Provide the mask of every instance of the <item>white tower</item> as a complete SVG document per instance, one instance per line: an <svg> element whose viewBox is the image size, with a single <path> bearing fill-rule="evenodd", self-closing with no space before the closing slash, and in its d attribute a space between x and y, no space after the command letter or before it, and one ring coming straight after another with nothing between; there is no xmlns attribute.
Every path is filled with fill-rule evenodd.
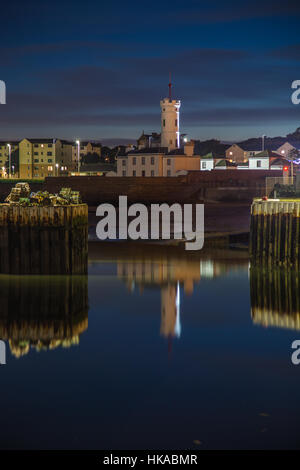
<svg viewBox="0 0 300 470"><path fill-rule="evenodd" d="M180 100L171 100L171 81L169 84L169 97L164 99L160 101L161 111L161 147L167 147L169 151L180 147L179 117L179 111L181 104Z"/></svg>

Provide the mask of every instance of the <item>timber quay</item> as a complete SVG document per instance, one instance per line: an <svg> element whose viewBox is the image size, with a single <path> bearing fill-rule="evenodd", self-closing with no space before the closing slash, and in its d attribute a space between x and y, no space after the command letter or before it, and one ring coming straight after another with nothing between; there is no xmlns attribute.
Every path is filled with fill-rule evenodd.
<svg viewBox="0 0 300 470"><path fill-rule="evenodd" d="M88 206L84 204L73 204L62 206L25 206L9 204L0 204L0 272L8 274L85 274L87 270L88 244Z"/></svg>
<svg viewBox="0 0 300 470"><path fill-rule="evenodd" d="M257 265L278 265L299 267L300 263L300 252L299 248L300 242L300 200L291 200L287 199L269 200L255 199L252 204L251 209L250 244L250 253L251 263Z"/></svg>

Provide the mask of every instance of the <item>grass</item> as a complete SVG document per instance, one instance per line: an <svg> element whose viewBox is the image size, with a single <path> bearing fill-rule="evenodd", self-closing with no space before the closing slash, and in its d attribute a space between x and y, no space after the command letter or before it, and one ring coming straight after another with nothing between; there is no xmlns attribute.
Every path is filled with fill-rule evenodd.
<svg viewBox="0 0 300 470"><path fill-rule="evenodd" d="M6 184L10 183L15 184L20 182L35 183L42 183L46 180L42 179L30 179L12 178L11 179L5 178L0 178L0 183L6 183Z"/></svg>

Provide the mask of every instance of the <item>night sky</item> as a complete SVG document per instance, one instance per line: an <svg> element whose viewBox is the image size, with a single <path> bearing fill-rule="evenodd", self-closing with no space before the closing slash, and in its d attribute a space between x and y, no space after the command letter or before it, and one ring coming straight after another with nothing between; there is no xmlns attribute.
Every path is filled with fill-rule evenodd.
<svg viewBox="0 0 300 470"><path fill-rule="evenodd" d="M285 135L300 126L300 105L296 106L291 103L291 82L300 78L300 1L196 1L191 0L153 1L90 1L80 2L58 1L28 1L1 2L0 79L7 83L7 105L0 105L0 139L16 139L26 137L59 137L121 142L136 138L143 132L160 131L160 111L159 102L168 92L169 71L172 71L173 96L182 100L181 115L181 131L201 140L213 137L227 141L237 141L249 137L265 134L270 136Z"/></svg>

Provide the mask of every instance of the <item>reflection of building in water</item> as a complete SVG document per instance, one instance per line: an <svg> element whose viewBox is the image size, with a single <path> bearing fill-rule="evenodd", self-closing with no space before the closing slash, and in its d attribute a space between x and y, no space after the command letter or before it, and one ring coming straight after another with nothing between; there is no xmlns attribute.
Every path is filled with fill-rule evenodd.
<svg viewBox="0 0 300 470"><path fill-rule="evenodd" d="M0 281L1 308L0 315L0 338L9 342L11 351L14 356L19 357L28 353L31 347L37 350L46 349L53 349L59 346L68 347L79 343L79 337L88 327L88 291L87 276L1 276Z"/></svg>
<svg viewBox="0 0 300 470"><path fill-rule="evenodd" d="M180 282L184 287L185 294L193 294L194 283L206 278L211 279L220 275L227 270L221 264L211 260L198 260L186 259L172 260L168 259L154 260L145 259L141 261L118 262L118 277L125 278L128 282L129 289L136 284L149 284L151 285L156 284L161 285L167 283L175 283Z"/></svg>
<svg viewBox="0 0 300 470"><path fill-rule="evenodd" d="M178 282L177 285L169 284L161 288L161 326L160 331L163 336L168 337L180 337L181 330L180 319L180 287Z"/></svg>
<svg viewBox="0 0 300 470"><path fill-rule="evenodd" d="M226 263L226 260L214 260L210 258L201 258L194 253L193 256L186 253L173 257L165 255L156 256L150 253L148 255L132 257L131 259L118 259L118 276L126 281L129 289L133 291L137 285L142 293L144 286L151 286L155 285L161 287L161 334L170 337L180 336L180 313L179 309L180 289L180 285L184 285L184 290L186 294L192 294L194 289L194 284L199 282L204 279L213 279L234 268L231 261ZM243 265L247 268L247 259L245 258L237 266Z"/></svg>
<svg viewBox="0 0 300 470"><path fill-rule="evenodd" d="M257 268L251 267L250 272L251 311L251 316L254 323L267 327L276 327L300 330L300 294L299 289L300 273L292 270L276 268L268 271Z"/></svg>

